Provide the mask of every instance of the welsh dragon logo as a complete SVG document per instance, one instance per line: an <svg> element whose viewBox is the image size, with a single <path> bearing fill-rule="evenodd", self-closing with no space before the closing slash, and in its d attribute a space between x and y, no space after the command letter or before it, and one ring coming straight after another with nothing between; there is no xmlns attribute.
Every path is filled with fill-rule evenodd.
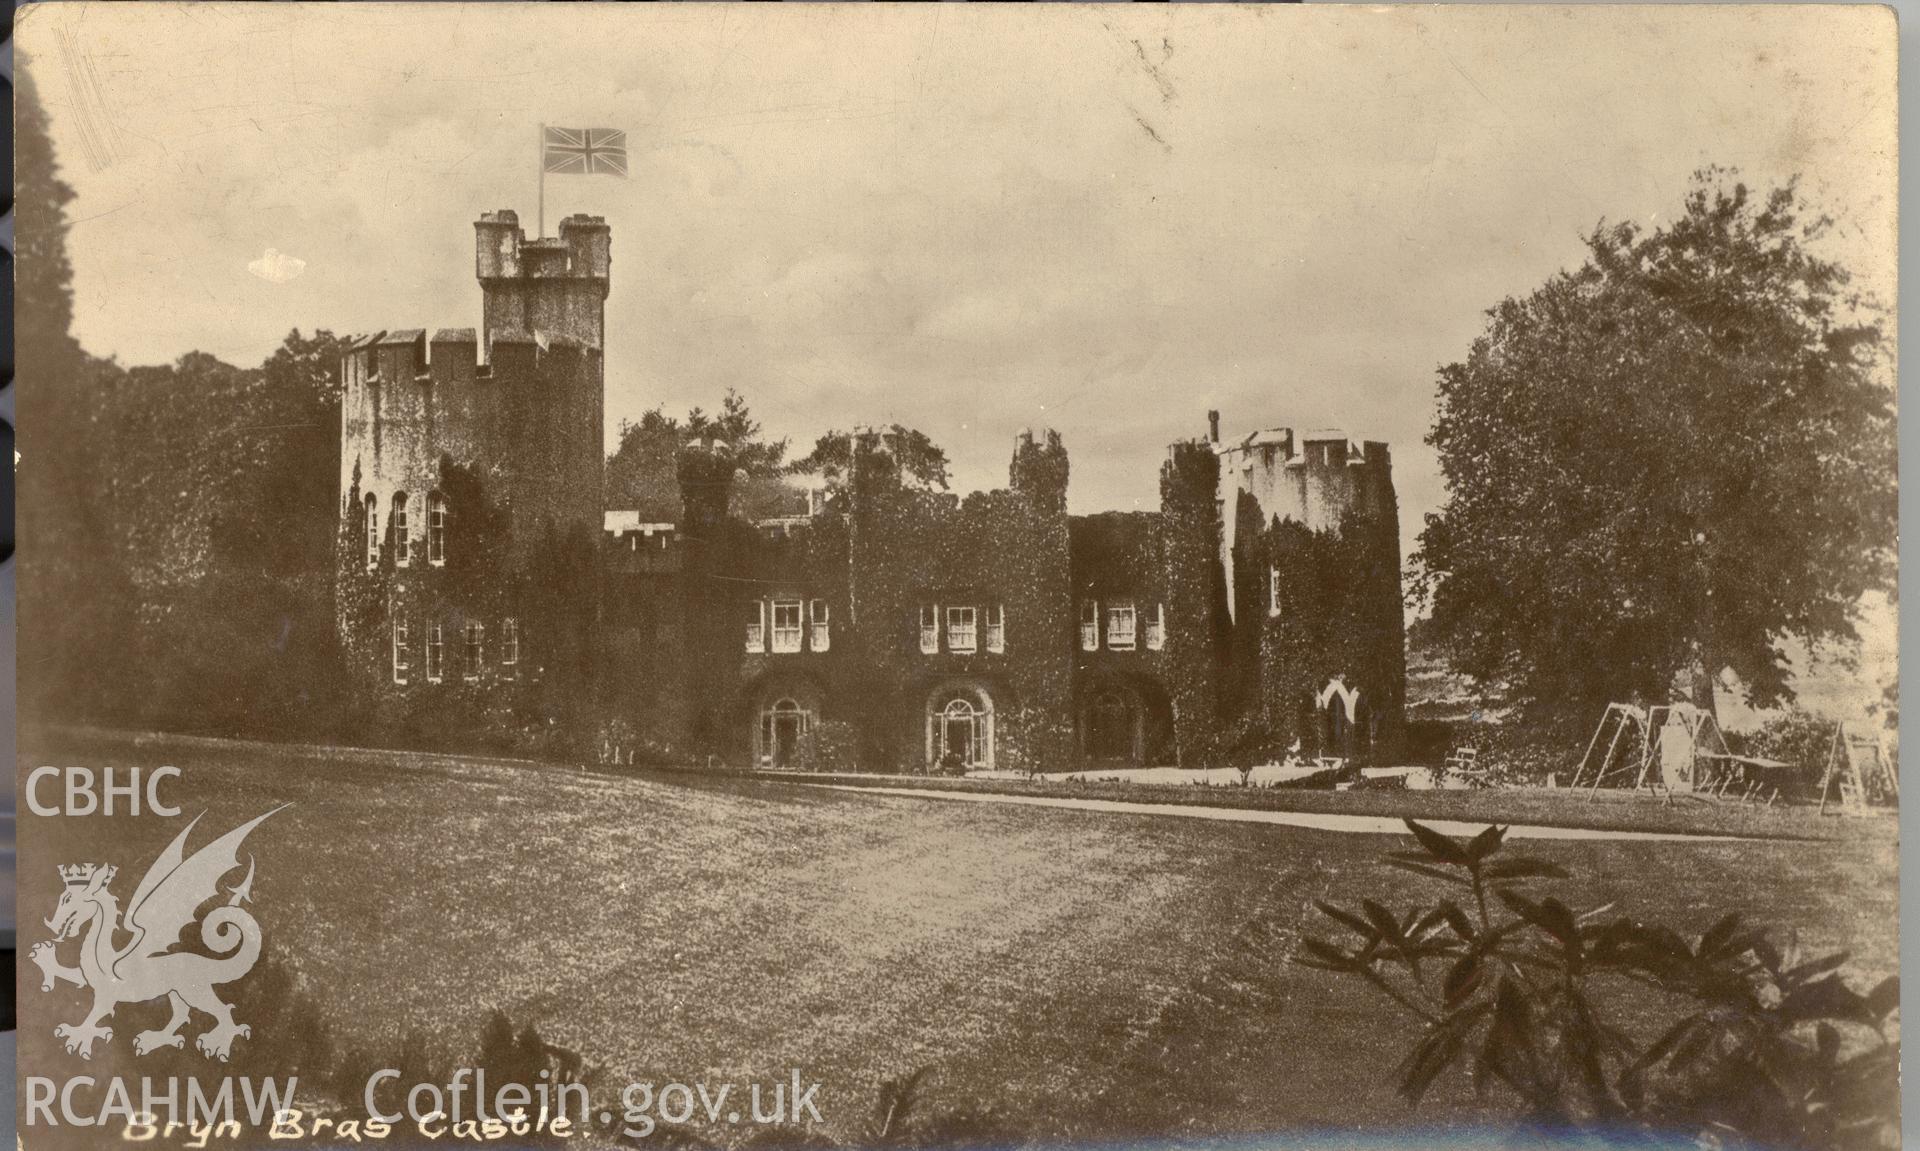
<svg viewBox="0 0 1920 1151"><path fill-rule="evenodd" d="M200 817L196 817L151 864L134 891L122 925L119 905L110 887L118 869L89 863L58 868L65 886L53 916L45 921L55 939L36 944L28 956L43 972L42 991L51 991L59 981L93 989L94 1001L83 1022L55 1027L68 1052L89 1059L94 1042L111 1043L114 1032L103 1024L119 1005L167 997L173 1014L164 1027L139 1033L132 1044L137 1056L165 1047L184 1048L182 1030L195 1010L212 1017L214 1024L196 1038L196 1048L208 1057L227 1061L235 1038L251 1036L250 1027L234 1022L231 1008L212 988L240 979L252 969L262 949L259 923L240 904L250 900L254 871L250 856L245 880L227 891L228 899L199 919L199 934L212 955L173 950L203 903L222 895L218 881L239 866L238 851L243 840L259 824L283 808L276 808L234 829L186 857L186 841ZM59 963L57 946L85 932L75 968ZM124 945L115 942L122 934L132 936Z"/></svg>

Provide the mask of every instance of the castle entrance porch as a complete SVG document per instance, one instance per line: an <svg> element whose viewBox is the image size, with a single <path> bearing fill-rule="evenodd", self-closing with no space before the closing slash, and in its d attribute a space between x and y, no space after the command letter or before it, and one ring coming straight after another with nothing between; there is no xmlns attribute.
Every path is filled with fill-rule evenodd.
<svg viewBox="0 0 1920 1151"><path fill-rule="evenodd" d="M801 738L806 734L808 715L792 698L782 698L762 713L761 745L774 768L786 768L792 765L797 755Z"/></svg>
<svg viewBox="0 0 1920 1151"><path fill-rule="evenodd" d="M929 695L926 712L926 742L927 764L930 770L954 773L993 768L995 753L993 699L983 687L968 684L941 686Z"/></svg>
<svg viewBox="0 0 1920 1151"><path fill-rule="evenodd" d="M1083 763L1135 766L1150 766L1173 762L1171 703L1162 685L1146 677L1102 675L1095 677L1083 693L1076 714L1078 749Z"/></svg>
<svg viewBox="0 0 1920 1151"><path fill-rule="evenodd" d="M1318 719L1318 735L1321 754L1349 759L1366 756L1371 750L1371 709L1360 688L1350 688L1338 677L1327 682L1315 698Z"/></svg>
<svg viewBox="0 0 1920 1151"><path fill-rule="evenodd" d="M754 765L762 768L812 770L816 765L812 760L814 732L822 713L822 693L818 685L806 677L778 676L763 680L749 691L750 706L745 716Z"/></svg>
<svg viewBox="0 0 1920 1151"><path fill-rule="evenodd" d="M1117 690L1107 690L1096 695L1087 707L1084 734L1084 755L1090 761L1121 761L1138 764L1142 754L1141 741L1142 717L1137 702Z"/></svg>

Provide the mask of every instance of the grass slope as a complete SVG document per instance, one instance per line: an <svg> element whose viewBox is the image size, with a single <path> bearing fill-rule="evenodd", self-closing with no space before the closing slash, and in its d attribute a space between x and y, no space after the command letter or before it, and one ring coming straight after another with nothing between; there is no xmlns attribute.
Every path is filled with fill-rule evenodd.
<svg viewBox="0 0 1920 1151"><path fill-rule="evenodd" d="M341 1039L393 1047L405 1030L424 1029L444 1056L469 1054L487 1009L501 1006L603 1067L603 1081L772 1081L795 1067L822 1084L821 1109L838 1135L858 1133L881 1079L933 1063L937 1099L1008 1107L1050 1133L1105 1137L1403 1125L1410 1116L1393 1096L1391 1068L1405 1046L1394 1015L1374 997L1288 962L1303 929L1320 931L1314 898L1412 900L1411 880L1378 861L1395 839L1202 821L975 804L687 776L642 778L460 757L302 750L199 742L23 747L21 762L182 767L175 803L207 814L193 845L279 803L293 803L247 842L258 861L255 909L273 946L299 961ZM1896 968L1896 841L1884 828L1860 820L1860 835L1838 842L1528 844L1582 877L1563 897L1699 929L1726 909L1796 926L1808 946L1853 950L1862 976ZM116 862L122 899L182 821L22 815L20 923L37 926L58 897L55 862ZM127 1049L133 1032L161 1021L164 1005L122 1008L111 1057L85 1066L58 1049L51 1027L82 1015L85 998L70 987L43 994L29 965L20 978L24 1073L139 1073ZM1457 1084L1421 1120L1462 1121L1477 1112Z"/></svg>

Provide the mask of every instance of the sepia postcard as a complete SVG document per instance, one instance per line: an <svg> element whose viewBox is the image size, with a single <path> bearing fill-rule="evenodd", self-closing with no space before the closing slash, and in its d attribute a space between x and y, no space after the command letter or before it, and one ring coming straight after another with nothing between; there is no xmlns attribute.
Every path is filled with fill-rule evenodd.
<svg viewBox="0 0 1920 1151"><path fill-rule="evenodd" d="M1899 1147L1895 16L1869 6L68 4L27 5L17 22L19 661L16 1117L22 1150L374 1146L799 1151L965 1148L1745 1147L1829 1151Z"/></svg>

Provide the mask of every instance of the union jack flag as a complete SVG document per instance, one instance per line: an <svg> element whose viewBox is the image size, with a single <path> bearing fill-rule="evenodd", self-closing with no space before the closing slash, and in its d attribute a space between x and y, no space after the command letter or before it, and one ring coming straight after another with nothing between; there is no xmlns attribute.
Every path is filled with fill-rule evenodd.
<svg viewBox="0 0 1920 1151"><path fill-rule="evenodd" d="M543 171L552 174L607 174L627 177L627 156L626 133L622 130L596 128L578 129L546 127L543 133Z"/></svg>

